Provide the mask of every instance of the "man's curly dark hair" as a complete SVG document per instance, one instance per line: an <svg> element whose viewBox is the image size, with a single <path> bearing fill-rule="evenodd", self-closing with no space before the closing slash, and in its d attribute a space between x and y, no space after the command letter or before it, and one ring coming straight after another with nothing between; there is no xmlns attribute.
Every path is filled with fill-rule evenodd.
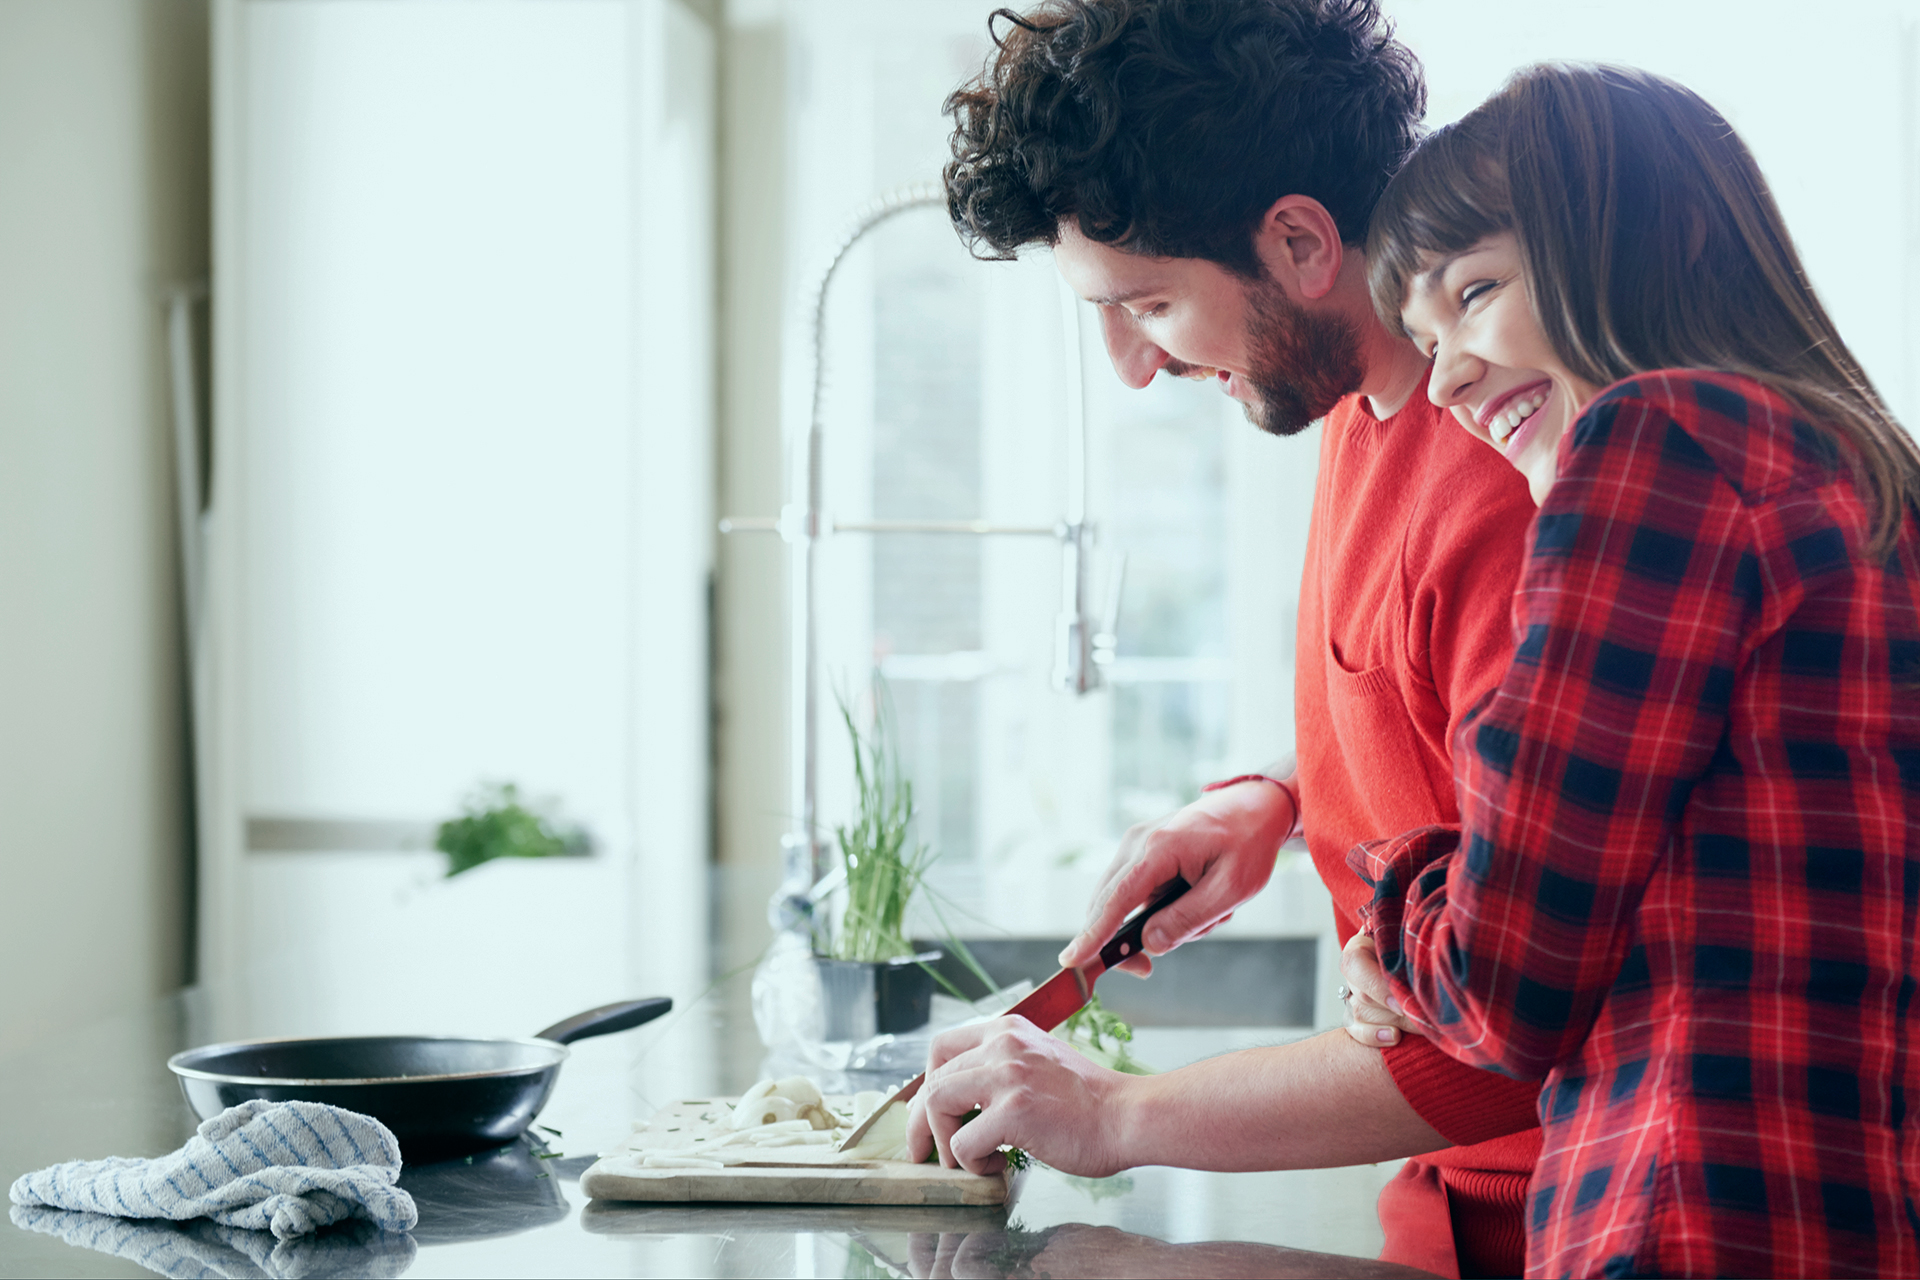
<svg viewBox="0 0 1920 1280"><path fill-rule="evenodd" d="M1373 203L1415 143L1426 102L1419 60L1394 37L1375 0L1047 0L1024 15L1000 8L988 21L997 49L978 78L952 93L944 108L955 120L945 181L950 216L976 256L1008 259L1024 245L1056 242L1060 220L1071 216L1086 237L1144 255L1204 258L1250 278L1262 275L1252 236L1272 201L1290 193L1311 196L1327 208L1347 244L1363 244Z"/></svg>

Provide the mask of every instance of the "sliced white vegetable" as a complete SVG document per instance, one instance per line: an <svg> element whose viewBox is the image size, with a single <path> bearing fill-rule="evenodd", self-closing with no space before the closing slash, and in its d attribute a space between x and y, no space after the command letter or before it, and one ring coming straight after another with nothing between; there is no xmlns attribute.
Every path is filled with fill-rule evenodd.
<svg viewBox="0 0 1920 1280"><path fill-rule="evenodd" d="M855 1093L852 1123L856 1128L866 1120L888 1095L884 1091L869 1090Z"/></svg>
<svg viewBox="0 0 1920 1280"><path fill-rule="evenodd" d="M804 1076L797 1075L784 1078L776 1082L772 1091L776 1095L791 1099L802 1108L812 1105L819 1105L824 1101L823 1096L814 1082Z"/></svg>
<svg viewBox="0 0 1920 1280"><path fill-rule="evenodd" d="M750 1103L744 1102L736 1107L731 1123L735 1130L749 1129L770 1124L797 1120L799 1108L793 1100L775 1095L764 1097ZM802 1121L808 1128L812 1127L810 1122Z"/></svg>
<svg viewBox="0 0 1920 1280"><path fill-rule="evenodd" d="M908 1158L905 1139L907 1111L906 1105L896 1100L883 1112L857 1146L841 1153L844 1160L904 1160Z"/></svg>
<svg viewBox="0 0 1920 1280"><path fill-rule="evenodd" d="M808 1121L795 1119L790 1121L778 1122L735 1131L721 1138L713 1146L726 1146L757 1143L777 1135L813 1133L812 1127Z"/></svg>
<svg viewBox="0 0 1920 1280"><path fill-rule="evenodd" d="M776 1088L776 1082L770 1079L760 1081L751 1086L742 1096L736 1106L744 1105L764 1098L774 1093Z"/></svg>

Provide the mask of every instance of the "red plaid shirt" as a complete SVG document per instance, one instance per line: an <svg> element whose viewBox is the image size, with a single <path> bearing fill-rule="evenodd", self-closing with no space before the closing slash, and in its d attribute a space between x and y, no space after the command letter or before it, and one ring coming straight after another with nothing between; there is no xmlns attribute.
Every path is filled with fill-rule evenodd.
<svg viewBox="0 0 1920 1280"><path fill-rule="evenodd" d="M1354 850L1350 862L1378 891L1366 914L1396 993L1456 1057L1522 1078L1542 1078L1543 1153L1529 1192L1529 1275L1920 1275L1916 1206L1920 1125L1906 1127L1907 1097L1920 1098L1920 1068L1905 1030L1920 964L1920 534L1910 513L1898 546L1879 564L1867 558L1868 512L1835 451L1764 386L1732 375L1670 370L1621 382L1595 399L1563 441L1559 477L1535 520L1514 605L1517 651L1504 682L1460 729L1455 749L1463 830L1431 828Z"/></svg>

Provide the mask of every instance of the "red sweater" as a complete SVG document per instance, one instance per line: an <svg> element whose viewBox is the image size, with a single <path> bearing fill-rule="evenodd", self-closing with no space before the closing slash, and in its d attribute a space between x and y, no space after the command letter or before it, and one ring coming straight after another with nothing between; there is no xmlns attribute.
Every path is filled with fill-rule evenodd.
<svg viewBox="0 0 1920 1280"><path fill-rule="evenodd" d="M1383 424L1357 395L1342 401L1325 421L1300 605L1296 673L1296 739L1305 836L1317 869L1333 896L1339 940L1346 942L1373 891L1345 861L1355 844L1458 819L1450 745L1459 718L1504 675L1511 651L1510 603L1534 509L1523 480L1503 459L1419 395ZM1419 1036L1385 1052L1394 1080L1414 1111L1457 1146L1414 1161L1381 1199L1388 1259L1459 1274L1520 1274L1526 1246L1521 1204L1540 1149L1536 1083L1522 1083L1460 1064Z"/></svg>

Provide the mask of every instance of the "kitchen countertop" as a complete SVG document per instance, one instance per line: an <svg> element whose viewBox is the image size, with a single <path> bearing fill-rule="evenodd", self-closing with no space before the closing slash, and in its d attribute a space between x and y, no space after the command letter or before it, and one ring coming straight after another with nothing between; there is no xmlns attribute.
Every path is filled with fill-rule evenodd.
<svg viewBox="0 0 1920 1280"><path fill-rule="evenodd" d="M420 1224L409 1238L331 1239L325 1249L229 1252L203 1238L167 1240L178 1273L231 1275L584 1276L1418 1275L1373 1261L1382 1241L1373 1202L1397 1164L1320 1171L1220 1174L1152 1167L1101 1180L1073 1178L1042 1167L1023 1172L1007 1210L883 1207L629 1205L586 1201L576 1182L597 1151L610 1147L658 1105L679 1096L739 1090L760 1066L739 1050L752 1035L724 1000L703 1002L633 1033L578 1043L540 1122L561 1133L464 1160L408 1168L401 1179L420 1205ZM175 994L0 1061L0 1088L10 1112L0 1132L0 1177L7 1179L61 1160L165 1153L183 1143L196 1122L163 1062L173 1051L210 1040L287 1032L287 1027L225 1027L205 992ZM12 1225L0 1230L0 1276L146 1276L155 1273L133 1261ZM1228 1049L1295 1038L1303 1032L1141 1028L1134 1048L1142 1060L1167 1069ZM121 1249L155 1259L152 1237Z"/></svg>

